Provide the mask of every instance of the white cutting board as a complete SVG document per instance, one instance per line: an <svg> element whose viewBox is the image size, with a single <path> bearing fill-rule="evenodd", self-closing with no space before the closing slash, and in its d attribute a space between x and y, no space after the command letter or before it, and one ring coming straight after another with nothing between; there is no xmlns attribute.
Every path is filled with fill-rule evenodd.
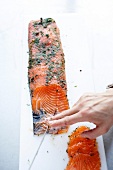
<svg viewBox="0 0 113 170"><path fill-rule="evenodd" d="M66 72L68 92L68 96L70 107L76 102L83 93L88 92L94 92L94 88L93 65L93 59L90 52L91 50L91 44L90 40L91 36L91 31L88 26L84 21L84 17L74 14L50 15L49 14L45 15L30 14L24 17L24 21L23 30L23 75L22 80L21 113L21 117L20 140L20 159L19 170L27 170L36 152L41 140L42 136L33 136L32 126L33 122L32 121L32 114L30 102L30 98L28 86L27 81L27 77L28 47L28 24L31 20L35 20L41 17L45 18L52 17L56 22L60 30L62 43L65 56L66 66ZM81 125L85 125L92 128L94 126L87 122L82 123L78 123L70 126L68 133L59 135L51 135L47 134L39 152L39 153L34 162L31 170L64 170L68 162L68 157L66 152L68 139L68 135L77 127ZM101 170L107 170L106 160L105 155L103 141L102 136L97 138L98 145L101 161Z"/></svg>

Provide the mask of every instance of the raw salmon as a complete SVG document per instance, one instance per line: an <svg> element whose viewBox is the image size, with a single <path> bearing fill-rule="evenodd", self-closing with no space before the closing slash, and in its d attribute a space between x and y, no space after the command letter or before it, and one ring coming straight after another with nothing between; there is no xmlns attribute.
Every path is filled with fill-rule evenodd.
<svg viewBox="0 0 113 170"><path fill-rule="evenodd" d="M31 101L33 114L34 130L34 134L39 134L44 132L47 126L43 123L44 118L57 114L62 111L65 110L69 109L69 105L67 97L67 87L65 69L65 62L64 55L60 38L60 33L59 29L56 24L55 20L51 19L53 18L48 18L44 19L40 18L40 20L30 22L29 25L28 31L29 31L28 35L29 55L28 76L30 93L31 95ZM68 128L69 127L63 127L61 128L49 129L49 133L55 133L66 132Z"/></svg>
<svg viewBox="0 0 113 170"><path fill-rule="evenodd" d="M89 128L85 126L80 126L74 131L72 133L69 137L69 140L68 147L67 151L69 159L68 166L67 164L66 170L100 170L101 166L100 155L99 157L98 146L96 140L96 139L83 138L81 135L81 133L87 130L89 130Z"/></svg>

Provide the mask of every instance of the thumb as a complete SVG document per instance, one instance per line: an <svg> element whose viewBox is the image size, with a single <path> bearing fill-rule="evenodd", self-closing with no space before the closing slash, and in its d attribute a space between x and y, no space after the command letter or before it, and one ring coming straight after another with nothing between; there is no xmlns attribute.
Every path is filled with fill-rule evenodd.
<svg viewBox="0 0 113 170"><path fill-rule="evenodd" d="M87 138L94 139L99 136L103 134L103 132L102 128L103 130L102 126L97 126L96 128L86 131L85 131L80 135L83 137Z"/></svg>

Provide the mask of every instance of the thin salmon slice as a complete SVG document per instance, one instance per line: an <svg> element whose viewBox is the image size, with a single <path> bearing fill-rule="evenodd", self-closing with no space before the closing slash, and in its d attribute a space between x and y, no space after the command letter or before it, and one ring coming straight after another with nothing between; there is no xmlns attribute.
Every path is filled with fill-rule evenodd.
<svg viewBox="0 0 113 170"><path fill-rule="evenodd" d="M67 164L66 170L100 170L101 166L100 155L99 157L98 146L96 140L97 139L93 139L83 138L81 135L81 133L87 130L89 130L89 128L85 126L80 126L74 131L72 133L69 137L69 141L67 151L69 159L68 166Z"/></svg>
<svg viewBox="0 0 113 170"><path fill-rule="evenodd" d="M65 60L62 46L60 38L60 33L59 29L56 24L55 20L51 19L53 18L48 18L44 19L40 18L40 20L30 22L28 30L29 32L28 36L29 54L28 76L31 99L32 108L33 116L34 134L40 134L45 132L46 127L47 127L45 122L44 124L44 119L48 117L53 116L64 110L65 110L69 109L69 105L67 97L67 85L66 81L65 64ZM49 129L48 133L63 133L67 131L69 129L66 125L65 127L59 128Z"/></svg>

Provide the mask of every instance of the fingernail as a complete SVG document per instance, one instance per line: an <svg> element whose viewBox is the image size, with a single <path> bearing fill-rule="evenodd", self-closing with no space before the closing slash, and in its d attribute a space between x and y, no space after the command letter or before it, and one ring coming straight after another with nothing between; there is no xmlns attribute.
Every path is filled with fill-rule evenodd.
<svg viewBox="0 0 113 170"><path fill-rule="evenodd" d="M50 120L48 119L50 118L45 118L46 121Z"/></svg>
<svg viewBox="0 0 113 170"><path fill-rule="evenodd" d="M50 121L52 119L50 118L45 118L46 121Z"/></svg>
<svg viewBox="0 0 113 170"><path fill-rule="evenodd" d="M88 136L83 133L80 135L85 138L86 137Z"/></svg>
<svg viewBox="0 0 113 170"><path fill-rule="evenodd" d="M87 134L87 131L86 133L84 132L80 135L84 138L92 139L96 139L90 134Z"/></svg>
<svg viewBox="0 0 113 170"><path fill-rule="evenodd" d="M86 132L81 133L81 136L85 138L88 138L88 135L85 133L89 131L84 131Z"/></svg>

